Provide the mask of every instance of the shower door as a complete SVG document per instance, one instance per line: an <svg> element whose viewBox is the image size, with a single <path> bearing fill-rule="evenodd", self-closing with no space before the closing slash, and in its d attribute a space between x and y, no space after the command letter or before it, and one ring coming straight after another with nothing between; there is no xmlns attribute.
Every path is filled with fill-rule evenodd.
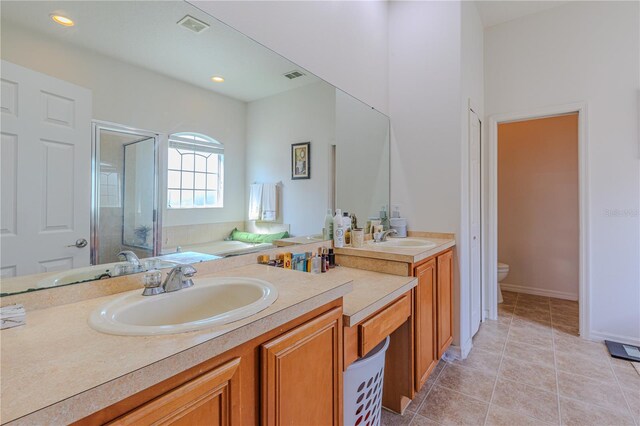
<svg viewBox="0 0 640 426"><path fill-rule="evenodd" d="M158 252L160 227L157 213L158 197L158 134L109 123L93 122L94 136L92 178L93 183L92 200L91 264L111 263L118 260L117 254L124 250L132 251L140 258L155 256Z"/></svg>

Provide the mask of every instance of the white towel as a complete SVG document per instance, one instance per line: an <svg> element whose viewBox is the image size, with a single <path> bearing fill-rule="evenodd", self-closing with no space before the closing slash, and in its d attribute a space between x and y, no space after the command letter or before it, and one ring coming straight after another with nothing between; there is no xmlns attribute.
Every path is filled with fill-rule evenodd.
<svg viewBox="0 0 640 426"><path fill-rule="evenodd" d="M276 221L277 217L277 203L276 184L270 183L264 183L262 191L262 212L261 219L264 221Z"/></svg>
<svg viewBox="0 0 640 426"><path fill-rule="evenodd" d="M263 184L252 184L250 187L248 217L249 220L260 220L261 216L262 206Z"/></svg>

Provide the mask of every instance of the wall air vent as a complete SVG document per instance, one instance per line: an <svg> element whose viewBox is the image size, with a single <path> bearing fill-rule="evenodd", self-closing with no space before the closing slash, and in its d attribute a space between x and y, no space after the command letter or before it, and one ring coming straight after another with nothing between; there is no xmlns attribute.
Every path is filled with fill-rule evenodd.
<svg viewBox="0 0 640 426"><path fill-rule="evenodd" d="M293 79L304 76L305 74L297 70L295 70L284 74L284 76L291 80L292 79Z"/></svg>
<svg viewBox="0 0 640 426"><path fill-rule="evenodd" d="M204 31L209 28L209 24L199 20L189 15L187 15L180 20L176 23L196 33L200 33Z"/></svg>

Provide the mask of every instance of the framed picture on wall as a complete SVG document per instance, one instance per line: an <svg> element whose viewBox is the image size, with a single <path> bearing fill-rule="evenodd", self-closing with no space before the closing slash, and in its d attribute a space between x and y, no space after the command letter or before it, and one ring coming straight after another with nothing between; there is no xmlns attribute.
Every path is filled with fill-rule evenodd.
<svg viewBox="0 0 640 426"><path fill-rule="evenodd" d="M310 142L300 143L292 144L291 154L292 180L301 179L310 179Z"/></svg>

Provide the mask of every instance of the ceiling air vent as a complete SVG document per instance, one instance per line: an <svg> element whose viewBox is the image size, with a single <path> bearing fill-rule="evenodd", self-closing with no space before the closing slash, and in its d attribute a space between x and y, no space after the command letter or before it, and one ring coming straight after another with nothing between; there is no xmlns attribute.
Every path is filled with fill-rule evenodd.
<svg viewBox="0 0 640 426"><path fill-rule="evenodd" d="M304 76L305 74L299 71L295 70L284 74L284 76L288 78L289 79L293 79Z"/></svg>
<svg viewBox="0 0 640 426"><path fill-rule="evenodd" d="M177 22L177 24L182 26L193 32L198 33L202 32L209 28L209 24L199 20L187 14L184 18Z"/></svg>

